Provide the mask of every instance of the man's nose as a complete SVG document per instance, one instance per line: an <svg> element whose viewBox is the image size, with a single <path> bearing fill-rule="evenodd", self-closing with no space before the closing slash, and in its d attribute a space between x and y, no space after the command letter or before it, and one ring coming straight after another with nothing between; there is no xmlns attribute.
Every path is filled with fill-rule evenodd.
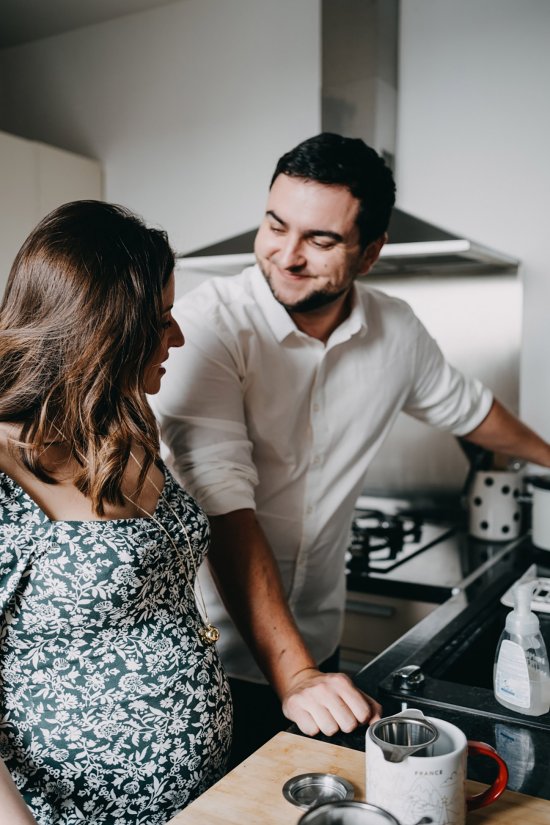
<svg viewBox="0 0 550 825"><path fill-rule="evenodd" d="M301 239L291 235L285 237L281 245L277 258L278 265L282 268L288 269L303 266L305 263L305 257L303 249L303 243Z"/></svg>

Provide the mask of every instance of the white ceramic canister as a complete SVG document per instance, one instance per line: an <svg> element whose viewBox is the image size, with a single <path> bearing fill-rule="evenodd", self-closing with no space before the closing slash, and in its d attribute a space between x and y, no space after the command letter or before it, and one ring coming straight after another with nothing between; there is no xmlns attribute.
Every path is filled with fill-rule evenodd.
<svg viewBox="0 0 550 825"><path fill-rule="evenodd" d="M473 537L490 541L503 541L513 539L519 535L521 527L521 518L520 497L522 493L523 480L521 475L512 471L478 471L475 475L468 494L469 532Z"/></svg>
<svg viewBox="0 0 550 825"><path fill-rule="evenodd" d="M403 825L414 825L426 817L435 825L465 825L466 812L489 804L497 799L506 788L508 773L505 763L492 747L484 743L467 741L463 732L455 726L441 719L426 717L418 710L407 710L388 719L411 716L415 718L424 718L436 727L439 735L434 744L429 747L428 755L411 754L398 762L388 761L369 728L366 735L366 802L387 809ZM492 785L481 793L469 798L465 795L466 759L469 752L488 756L498 764L498 774ZM371 729L376 730L376 722Z"/></svg>
<svg viewBox="0 0 550 825"><path fill-rule="evenodd" d="M528 480L532 495L532 541L534 545L541 549L550 550L550 475L542 475L538 476L532 475Z"/></svg>

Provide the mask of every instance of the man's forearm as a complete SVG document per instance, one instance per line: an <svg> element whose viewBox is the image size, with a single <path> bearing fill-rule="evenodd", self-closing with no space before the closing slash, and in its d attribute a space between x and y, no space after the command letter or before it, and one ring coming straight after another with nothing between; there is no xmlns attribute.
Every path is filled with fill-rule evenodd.
<svg viewBox="0 0 550 825"><path fill-rule="evenodd" d="M223 601L238 629L248 645L265 675L281 698L288 689L291 678L305 669L316 666L297 628L287 603L278 569L264 534L252 510L239 510L228 514L210 518L212 529L212 543L208 558L211 571Z"/></svg>
<svg viewBox="0 0 550 825"><path fill-rule="evenodd" d="M211 570L227 609L264 673L281 700L283 713L306 734L315 736L319 731L331 736L339 730L350 732L358 724L379 718L382 709L375 700L358 690L346 675L338 673L326 674L319 671L300 634L288 607L277 565L253 510L238 510L226 515L211 518L212 530L212 544L209 556Z"/></svg>
<svg viewBox="0 0 550 825"><path fill-rule="evenodd" d="M496 398L489 413L480 425L471 432L465 436L466 439L493 452L501 453L543 466L550 466L550 445L537 434L505 408Z"/></svg>

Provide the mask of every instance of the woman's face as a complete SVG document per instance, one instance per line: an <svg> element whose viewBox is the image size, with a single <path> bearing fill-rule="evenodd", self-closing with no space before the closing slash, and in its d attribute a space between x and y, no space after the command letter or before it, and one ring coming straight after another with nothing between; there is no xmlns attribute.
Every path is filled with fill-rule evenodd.
<svg viewBox="0 0 550 825"><path fill-rule="evenodd" d="M174 302L175 282L173 272L162 292L163 303L162 330L161 340L144 371L144 387L147 394L155 394L159 392L162 376L166 373L162 363L167 360L170 348L182 346L184 342L184 337L178 324L172 316L171 312Z"/></svg>

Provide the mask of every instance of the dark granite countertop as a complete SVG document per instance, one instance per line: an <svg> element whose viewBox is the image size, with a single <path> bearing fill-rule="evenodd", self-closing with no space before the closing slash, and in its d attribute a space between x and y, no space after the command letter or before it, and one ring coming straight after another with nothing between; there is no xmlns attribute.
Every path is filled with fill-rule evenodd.
<svg viewBox="0 0 550 825"><path fill-rule="evenodd" d="M537 550L526 536L508 545L487 545L487 560L454 589L454 594L423 620L354 676L356 685L383 703L384 715L395 713L407 706L420 708L428 715L447 720L461 728L469 739L484 741L496 748L506 761L509 771L509 789L550 800L550 713L540 717L528 717L503 708L494 697L492 689L492 669L496 645L490 636L485 656L480 643L469 658L467 649L472 637L485 634L485 628L498 623L500 633L507 610L500 605L500 596L534 561L545 575L550 575L550 553ZM396 669L409 664L420 665L425 674L424 682L410 692L395 689L391 675ZM468 762L468 778L490 783L494 777L488 760L475 757ZM456 649L461 646L466 649L461 662L467 661L474 675L451 677L443 675L448 662L457 657ZM365 727L350 733L320 739L360 750L364 749ZM480 680L477 671L484 674Z"/></svg>

